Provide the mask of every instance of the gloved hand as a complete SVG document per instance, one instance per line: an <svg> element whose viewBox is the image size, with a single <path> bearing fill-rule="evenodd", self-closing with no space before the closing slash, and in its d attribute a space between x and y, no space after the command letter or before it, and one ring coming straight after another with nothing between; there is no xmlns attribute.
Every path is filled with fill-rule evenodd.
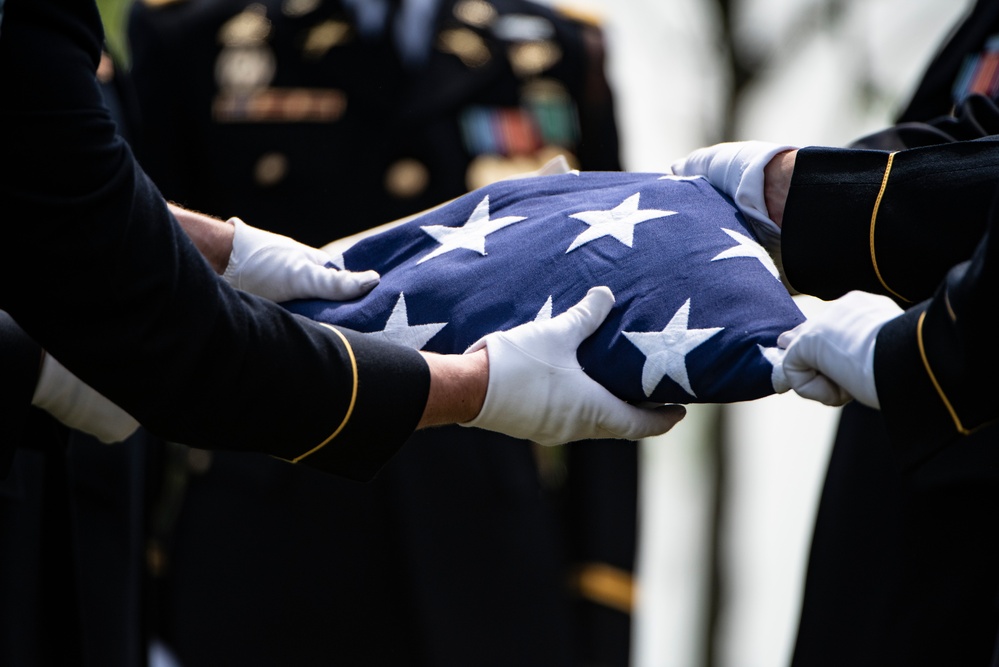
<svg viewBox="0 0 999 667"><path fill-rule="evenodd" d="M817 315L778 337L778 346L786 349L783 364L784 372L792 388L801 396L832 406L841 405L854 398L865 405L876 409L880 408L874 376L874 354L876 337L882 326L902 313L902 309L887 297L856 291L829 303Z"/></svg>
<svg viewBox="0 0 999 667"><path fill-rule="evenodd" d="M237 218L231 218L235 228L232 253L222 277L233 287L277 302L301 298L318 298L342 301L358 298L369 292L381 279L376 271L351 272L337 269L331 265L331 256L318 249L307 246L287 237L252 227Z"/></svg>
<svg viewBox="0 0 999 667"><path fill-rule="evenodd" d="M772 255L779 251L780 239L780 229L771 218L766 205L764 189L764 169L775 155L796 147L759 141L745 141L722 143L695 150L686 157L673 163L671 167L674 174L684 176L702 175L714 186L732 198L739 209L746 217L764 246Z"/></svg>
<svg viewBox="0 0 999 667"><path fill-rule="evenodd" d="M31 405L41 408L67 426L92 435L105 443L119 442L129 437L139 426L138 422L127 413L74 375L50 355L45 354Z"/></svg>
<svg viewBox="0 0 999 667"><path fill-rule="evenodd" d="M634 440L666 432L682 419L686 412L683 406L676 405L640 408L620 400L583 372L575 355L581 342L592 334L606 318L614 303L613 293L606 287L591 288L584 299L564 313L547 321L531 322L506 331L487 335L471 346L466 353L471 353L486 347L489 361L488 389L482 409L475 419L461 425L478 427L537 442L543 445L553 445L590 438L621 438Z"/></svg>

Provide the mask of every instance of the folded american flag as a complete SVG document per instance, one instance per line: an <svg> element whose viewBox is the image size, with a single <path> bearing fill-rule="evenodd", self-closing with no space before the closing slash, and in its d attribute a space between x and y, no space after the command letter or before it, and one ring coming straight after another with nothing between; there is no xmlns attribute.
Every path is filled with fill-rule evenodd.
<svg viewBox="0 0 999 667"><path fill-rule="evenodd" d="M286 304L291 311L415 348L444 353L461 352L485 334L561 313L582 298L591 286L607 285L617 300L605 324L580 347L578 358L586 372L622 399L668 403L724 403L759 398L787 388L776 366L776 336L800 323L804 318L781 282L776 268L730 200L702 179L622 172L574 172L566 174L502 181L470 193L410 221L358 241L333 262L352 270L376 269L383 276L379 285L364 299L343 303L307 299Z"/></svg>

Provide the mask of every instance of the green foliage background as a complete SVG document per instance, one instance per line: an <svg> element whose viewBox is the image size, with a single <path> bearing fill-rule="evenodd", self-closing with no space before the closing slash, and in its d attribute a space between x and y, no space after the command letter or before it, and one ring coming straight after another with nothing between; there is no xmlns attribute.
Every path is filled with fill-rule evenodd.
<svg viewBox="0 0 999 667"><path fill-rule="evenodd" d="M118 63L127 66L129 59L129 49L126 34L126 21L133 0L96 0L104 25L105 29L108 48Z"/></svg>

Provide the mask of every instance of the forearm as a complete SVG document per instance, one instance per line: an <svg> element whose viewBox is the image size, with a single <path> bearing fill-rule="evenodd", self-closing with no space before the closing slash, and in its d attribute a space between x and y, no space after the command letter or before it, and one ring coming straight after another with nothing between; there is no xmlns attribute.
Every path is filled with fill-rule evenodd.
<svg viewBox="0 0 999 667"><path fill-rule="evenodd" d="M796 290L830 300L854 289L890 295L905 303L928 298L951 266L968 258L981 235L996 184L999 141L972 141L900 152L891 157L886 152L822 148L803 149L797 153L782 223L782 255L787 278Z"/></svg>
<svg viewBox="0 0 999 667"><path fill-rule="evenodd" d="M468 422L475 418L481 410L485 397L489 374L487 353L485 349L467 355L441 355L430 353L422 353L430 369L430 390L419 428L442 425Z"/></svg>

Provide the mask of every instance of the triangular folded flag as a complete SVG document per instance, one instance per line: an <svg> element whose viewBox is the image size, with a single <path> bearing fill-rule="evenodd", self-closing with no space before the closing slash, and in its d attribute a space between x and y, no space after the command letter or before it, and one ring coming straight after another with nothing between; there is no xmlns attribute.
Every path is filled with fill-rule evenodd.
<svg viewBox="0 0 999 667"><path fill-rule="evenodd" d="M605 324L580 347L578 358L585 371L619 397L636 402L685 403L721 403L750 400L788 389L777 361L776 336L804 321L802 314L780 280L776 267L731 201L703 179L624 172L573 172L565 174L502 181L475 191L413 219L362 239L342 252L342 269L380 271L381 283L364 299L343 303L308 299L284 304L293 312L416 348L443 353L460 353L483 335L561 313L581 299L592 286L607 285L617 300Z"/></svg>

